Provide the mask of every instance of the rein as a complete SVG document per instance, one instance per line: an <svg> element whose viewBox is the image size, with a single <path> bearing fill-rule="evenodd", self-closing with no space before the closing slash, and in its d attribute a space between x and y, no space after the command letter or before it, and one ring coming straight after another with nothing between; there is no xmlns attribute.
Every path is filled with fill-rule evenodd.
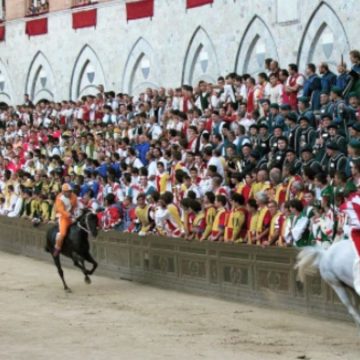
<svg viewBox="0 0 360 360"><path fill-rule="evenodd" d="M85 227L80 224L80 221L78 221L76 225L79 226L77 227L84 231L89 235L91 235L91 233L89 229L88 216L92 213L87 213L85 216Z"/></svg>

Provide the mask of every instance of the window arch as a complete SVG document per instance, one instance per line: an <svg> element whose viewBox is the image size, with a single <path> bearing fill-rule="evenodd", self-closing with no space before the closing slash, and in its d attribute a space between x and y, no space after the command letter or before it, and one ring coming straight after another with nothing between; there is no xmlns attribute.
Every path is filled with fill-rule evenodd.
<svg viewBox="0 0 360 360"><path fill-rule="evenodd" d="M3 63L1 59L0 60L0 102L3 102L9 104L13 104L15 100L13 96L13 90L9 75L4 63Z"/></svg>
<svg viewBox="0 0 360 360"><path fill-rule="evenodd" d="M87 95L96 95L98 92L98 85L102 84L106 89L106 84L104 72L102 66L98 57L93 49L89 45L85 45L80 52L77 58L72 72L70 90L70 99L75 100L82 96Z"/></svg>
<svg viewBox="0 0 360 360"><path fill-rule="evenodd" d="M198 81L203 80L214 83L219 74L219 66L215 48L207 32L200 26L195 31L191 39L187 49L184 61L182 77L182 83L190 84L194 85L198 83Z"/></svg>
<svg viewBox="0 0 360 360"><path fill-rule="evenodd" d="M304 69L307 63L313 62L317 63L324 60L333 66L340 62L342 54L347 61L350 47L346 32L341 21L333 9L329 5L324 2L322 2L315 10L309 20L303 34L298 53L298 63L300 69Z"/></svg>
<svg viewBox="0 0 360 360"><path fill-rule="evenodd" d="M140 37L135 43L130 52L125 65L123 74L122 85L124 91L130 94L136 94L144 90L148 87L159 88L159 63L152 47L144 38Z"/></svg>
<svg viewBox="0 0 360 360"><path fill-rule="evenodd" d="M235 71L241 74L244 73L256 74L264 69L264 62L265 58L272 58L276 60L278 59L277 47L273 37L269 29L263 20L259 16L254 16L247 27L241 40L236 60Z"/></svg>
<svg viewBox="0 0 360 360"><path fill-rule="evenodd" d="M37 52L32 61L29 68L26 81L25 92L29 94L33 102L35 103L41 99L46 99L50 101L55 100L55 85L54 74L48 60L43 53L41 51Z"/></svg>

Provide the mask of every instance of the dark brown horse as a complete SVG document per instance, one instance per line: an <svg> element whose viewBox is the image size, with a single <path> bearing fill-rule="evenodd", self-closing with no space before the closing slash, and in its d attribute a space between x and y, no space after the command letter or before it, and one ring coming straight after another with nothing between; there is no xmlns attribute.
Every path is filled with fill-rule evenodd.
<svg viewBox="0 0 360 360"><path fill-rule="evenodd" d="M98 220L96 215L91 212L86 210L79 217L74 224L72 224L64 241L61 253L62 254L72 259L75 266L79 267L85 276L85 282L89 284L91 283L89 275L93 274L98 265L90 253L90 248L88 239L89 235L96 237L98 232L97 227ZM55 226L47 232L46 250L52 254L54 253L55 240L58 230L58 226ZM55 264L63 284L65 291L70 292L72 291L67 285L64 278L64 274L61 266L60 255L56 256L52 255ZM87 270L85 266L85 260L93 265L91 270Z"/></svg>

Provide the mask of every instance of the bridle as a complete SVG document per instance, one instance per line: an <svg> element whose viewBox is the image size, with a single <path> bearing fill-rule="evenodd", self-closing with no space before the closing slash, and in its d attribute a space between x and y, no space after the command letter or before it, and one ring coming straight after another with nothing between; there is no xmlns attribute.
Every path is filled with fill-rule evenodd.
<svg viewBox="0 0 360 360"><path fill-rule="evenodd" d="M80 223L80 221L77 221L77 225L81 230L85 231L88 235L92 235L90 230L88 229L90 228L89 225L89 220L88 218L91 213L92 212L88 212L85 216L85 226L82 226Z"/></svg>

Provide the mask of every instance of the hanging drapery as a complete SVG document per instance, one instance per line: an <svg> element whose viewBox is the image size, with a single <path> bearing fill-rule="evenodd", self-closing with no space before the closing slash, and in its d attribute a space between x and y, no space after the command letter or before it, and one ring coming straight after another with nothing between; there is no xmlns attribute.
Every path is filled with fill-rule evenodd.
<svg viewBox="0 0 360 360"><path fill-rule="evenodd" d="M153 17L154 13L154 0L127 0L126 5L127 21L132 20L149 17Z"/></svg>
<svg viewBox="0 0 360 360"><path fill-rule="evenodd" d="M4 41L5 39L5 25L0 24L0 41Z"/></svg>
<svg viewBox="0 0 360 360"><path fill-rule="evenodd" d="M186 5L186 7L187 9L201 6L209 4L211 4L215 1L213 0L187 0Z"/></svg>
<svg viewBox="0 0 360 360"><path fill-rule="evenodd" d="M26 27L25 31L28 36L35 36L42 35L48 33L48 19L46 18L39 18L41 19L37 19L31 20L26 22Z"/></svg>
<svg viewBox="0 0 360 360"><path fill-rule="evenodd" d="M73 27L73 29L76 29L90 27L96 27L97 21L97 9L93 9L89 10L86 10L72 13Z"/></svg>

